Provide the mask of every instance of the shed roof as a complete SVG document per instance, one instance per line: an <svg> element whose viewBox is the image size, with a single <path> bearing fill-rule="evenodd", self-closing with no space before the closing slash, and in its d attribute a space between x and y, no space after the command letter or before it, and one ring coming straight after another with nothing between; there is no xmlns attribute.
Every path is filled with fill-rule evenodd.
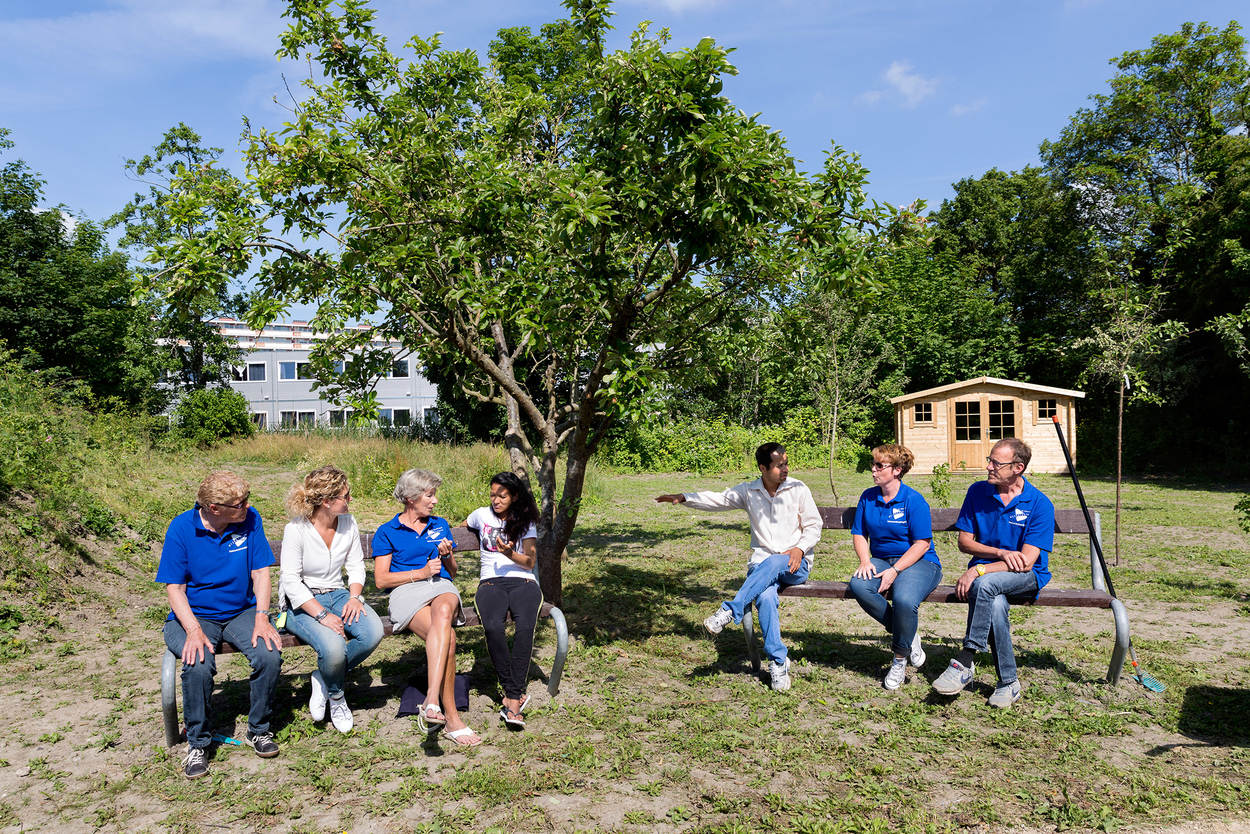
<svg viewBox="0 0 1250 834"><path fill-rule="evenodd" d="M997 378L983 376L977 378L949 384L891 398L891 403L897 404L919 399L925 399L963 388L983 384L993 384L1020 389L1022 391L1037 393L1054 394L1084 399L1085 395L1083 391L1059 388Z"/></svg>

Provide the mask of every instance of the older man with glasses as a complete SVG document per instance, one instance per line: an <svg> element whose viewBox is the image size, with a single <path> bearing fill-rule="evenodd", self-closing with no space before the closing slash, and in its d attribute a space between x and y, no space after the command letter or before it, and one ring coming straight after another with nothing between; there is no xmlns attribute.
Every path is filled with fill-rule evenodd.
<svg viewBox="0 0 1250 834"><path fill-rule="evenodd" d="M956 523L959 549L970 556L968 568L956 584L956 595L970 603L963 648L932 686L940 694L956 696L974 679L974 654L990 649L995 663L998 683L988 702L992 707L1011 707L1021 696L1008 618L1010 601L1031 601L1050 579L1048 557L1053 545L1055 523L1053 502L1023 477L1032 455L1029 446L1017 438L1004 438L993 447L986 463L987 479L970 485Z"/></svg>
<svg viewBox="0 0 1250 834"><path fill-rule="evenodd" d="M280 639L270 620L271 583L269 569L275 561L258 513L249 506L248 484L232 472L213 472L200 484L195 507L173 518L165 537L155 581L164 583L172 610L164 626L164 639L169 650L182 658L183 711L187 729L188 751L183 774L193 779L208 773L208 749L212 741L211 704L216 648L225 640L246 656L251 666L247 744L263 759L279 755L270 728L271 706L281 666Z"/></svg>

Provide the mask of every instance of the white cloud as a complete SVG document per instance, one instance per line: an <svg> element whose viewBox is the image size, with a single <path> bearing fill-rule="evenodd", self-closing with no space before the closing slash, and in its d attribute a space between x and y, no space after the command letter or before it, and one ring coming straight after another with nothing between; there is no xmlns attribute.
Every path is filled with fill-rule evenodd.
<svg viewBox="0 0 1250 834"><path fill-rule="evenodd" d="M905 62L893 61L882 77L903 97L904 105L909 108L915 107L921 102L935 94L938 86L938 80L934 78L926 78L912 71L911 65Z"/></svg>
<svg viewBox="0 0 1250 834"><path fill-rule="evenodd" d="M858 103L866 105L874 105L880 102L885 95L884 91L878 90L869 90L858 95L855 100Z"/></svg>
<svg viewBox="0 0 1250 834"><path fill-rule="evenodd" d="M628 0L628 5L639 5L665 8L674 13L710 9L724 4L724 0Z"/></svg>
<svg viewBox="0 0 1250 834"><path fill-rule="evenodd" d="M952 106L949 111L952 116L961 117L978 112L983 109L987 102L986 97L981 97L973 101Z"/></svg>

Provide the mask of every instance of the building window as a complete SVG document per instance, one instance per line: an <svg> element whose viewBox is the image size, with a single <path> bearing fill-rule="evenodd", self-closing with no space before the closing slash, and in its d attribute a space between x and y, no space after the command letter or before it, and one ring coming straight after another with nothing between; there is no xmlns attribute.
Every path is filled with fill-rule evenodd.
<svg viewBox="0 0 1250 834"><path fill-rule="evenodd" d="M337 409L328 411L329 423L330 427L343 427L346 425L347 411L343 409Z"/></svg>
<svg viewBox="0 0 1250 834"><path fill-rule="evenodd" d="M344 362L341 360L335 360L332 364L333 373L336 375L342 375L344 371Z"/></svg>
<svg viewBox="0 0 1250 834"><path fill-rule="evenodd" d="M383 408L378 410L378 422L380 426L388 426L392 425L392 409L387 408Z"/></svg>
<svg viewBox="0 0 1250 834"><path fill-rule="evenodd" d="M280 411L280 428L285 429L295 428L296 423L296 411Z"/></svg>
<svg viewBox="0 0 1250 834"><path fill-rule="evenodd" d="M407 427L411 425L411 409L393 409L393 425L397 427Z"/></svg>
<svg viewBox="0 0 1250 834"><path fill-rule="evenodd" d="M266 365L263 363L249 363L247 366L247 381L265 381L266 377Z"/></svg>
<svg viewBox="0 0 1250 834"><path fill-rule="evenodd" d="M279 363L280 371L280 380L293 380L297 379L296 370L297 372L297 363L293 361L283 361Z"/></svg>
<svg viewBox="0 0 1250 834"><path fill-rule="evenodd" d="M409 375L409 364L407 358L394 360L391 369L390 376L394 378L407 378Z"/></svg>
<svg viewBox="0 0 1250 834"><path fill-rule="evenodd" d="M297 378L303 380L312 379L314 376L310 362L298 362L296 368Z"/></svg>
<svg viewBox="0 0 1250 834"><path fill-rule="evenodd" d="M267 427L267 413L263 412L253 412L250 416L253 424L258 431L264 431Z"/></svg>
<svg viewBox="0 0 1250 834"><path fill-rule="evenodd" d="M976 401L955 401L955 438L957 442L972 442L981 440L981 424L980 403Z"/></svg>
<svg viewBox="0 0 1250 834"><path fill-rule="evenodd" d="M1057 399L1039 399L1037 402L1037 420L1047 420L1057 415Z"/></svg>
<svg viewBox="0 0 1250 834"><path fill-rule="evenodd" d="M231 367L231 376L233 381L237 382L246 381L247 377L245 368L237 367Z"/></svg>
<svg viewBox="0 0 1250 834"><path fill-rule="evenodd" d="M934 420L933 415L933 403L918 403L914 405L913 418L913 423L917 425L932 424Z"/></svg>
<svg viewBox="0 0 1250 834"><path fill-rule="evenodd" d="M439 423L437 407L429 407L424 409L423 416L423 422L427 425L433 426Z"/></svg>
<svg viewBox="0 0 1250 834"><path fill-rule="evenodd" d="M312 411L300 411L298 414L298 427L302 430L310 430L315 427L316 412Z"/></svg>
<svg viewBox="0 0 1250 834"><path fill-rule="evenodd" d="M1016 436L1015 429L1015 413L1013 400L992 400L988 401L989 414L988 439L995 440Z"/></svg>

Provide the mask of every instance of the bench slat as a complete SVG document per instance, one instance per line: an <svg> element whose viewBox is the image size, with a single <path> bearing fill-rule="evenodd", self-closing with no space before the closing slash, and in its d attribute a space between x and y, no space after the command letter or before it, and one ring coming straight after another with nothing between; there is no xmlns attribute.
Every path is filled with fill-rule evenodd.
<svg viewBox="0 0 1250 834"><path fill-rule="evenodd" d="M1050 607L1072 607L1111 608L1111 598L1106 592L1090 590L1050 589L1043 588L1036 600L1017 603ZM785 586L779 590L779 595L802 597L836 599L850 599L849 583L838 581L810 581L802 584ZM954 585L939 585L925 600L929 602L967 603L956 598Z"/></svg>
<svg viewBox="0 0 1250 834"><path fill-rule="evenodd" d="M819 509L824 529L849 530L854 522L855 507L820 507ZM1055 514L1055 527L1057 533L1089 533L1089 529L1082 511L1069 509L1056 509ZM932 527L936 531L954 531L959 512L959 508L931 508Z"/></svg>

